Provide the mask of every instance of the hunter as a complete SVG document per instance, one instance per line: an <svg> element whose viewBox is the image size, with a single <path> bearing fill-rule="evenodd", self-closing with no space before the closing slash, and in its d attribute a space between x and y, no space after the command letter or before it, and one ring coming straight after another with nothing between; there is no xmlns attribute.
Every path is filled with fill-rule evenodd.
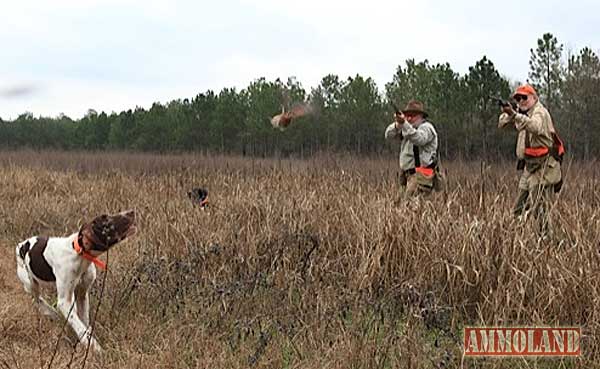
<svg viewBox="0 0 600 369"><path fill-rule="evenodd" d="M542 236L546 236L549 229L549 209L554 193L559 191L562 184L561 164L564 147L556 132L552 119L548 111L541 103L535 90L531 85L526 84L518 87L512 97L517 103L517 111L509 104L504 104L501 108L502 112L499 118L498 128L513 127L518 131L516 152L518 160L518 169L522 171L518 186L519 192L513 210L514 215L519 219L523 219L526 212L530 209L537 220Z"/></svg>
<svg viewBox="0 0 600 369"><path fill-rule="evenodd" d="M437 189L441 186L438 169L438 135L432 123L427 120L428 114L425 110L422 101L410 100L404 110L395 113L395 121L388 126L385 132L385 138L389 140L394 139L400 141L400 152L399 156L400 170L400 180L401 192L406 196L411 196L419 194L428 194Z"/></svg>

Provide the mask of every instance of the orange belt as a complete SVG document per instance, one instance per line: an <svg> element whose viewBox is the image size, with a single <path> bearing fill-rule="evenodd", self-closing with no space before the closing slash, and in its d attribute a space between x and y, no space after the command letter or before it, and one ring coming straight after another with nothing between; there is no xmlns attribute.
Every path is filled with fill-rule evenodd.
<svg viewBox="0 0 600 369"><path fill-rule="evenodd" d="M524 152L526 156L533 157L541 157L546 155L549 153L549 149L546 147L526 147Z"/></svg>
<svg viewBox="0 0 600 369"><path fill-rule="evenodd" d="M434 170L433 168L423 167L417 167L416 166L415 171L422 174L427 177L430 177L434 175Z"/></svg>

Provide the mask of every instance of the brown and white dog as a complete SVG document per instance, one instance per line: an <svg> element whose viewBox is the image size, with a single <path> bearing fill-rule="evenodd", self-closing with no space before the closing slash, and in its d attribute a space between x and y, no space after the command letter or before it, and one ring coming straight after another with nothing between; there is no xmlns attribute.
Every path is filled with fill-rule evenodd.
<svg viewBox="0 0 600 369"><path fill-rule="evenodd" d="M32 295L41 312L45 315L56 317L57 313L41 296L41 288L46 287L55 288L57 293L57 307L77 335L81 343L88 344L96 351L101 351L101 347L91 333L89 322L89 291L96 278L96 265L102 268L106 267L97 257L119 242L135 233L135 212L131 210L111 215L102 215L83 225L78 232L66 237L32 237L18 244L16 248L17 274L27 292Z"/></svg>

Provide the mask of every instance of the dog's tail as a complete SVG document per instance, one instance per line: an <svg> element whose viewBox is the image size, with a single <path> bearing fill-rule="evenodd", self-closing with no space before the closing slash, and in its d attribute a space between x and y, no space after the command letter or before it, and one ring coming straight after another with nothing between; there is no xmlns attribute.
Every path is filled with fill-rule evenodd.
<svg viewBox="0 0 600 369"><path fill-rule="evenodd" d="M31 284L30 277L25 264L25 257L29 251L32 243L28 240L17 244L16 248L17 275L23 284L24 288L26 292L31 293Z"/></svg>
<svg viewBox="0 0 600 369"><path fill-rule="evenodd" d="M19 261L23 262L27 253L29 252L31 245L30 241L28 240L27 240L20 243L16 246L16 253L17 261Z"/></svg>

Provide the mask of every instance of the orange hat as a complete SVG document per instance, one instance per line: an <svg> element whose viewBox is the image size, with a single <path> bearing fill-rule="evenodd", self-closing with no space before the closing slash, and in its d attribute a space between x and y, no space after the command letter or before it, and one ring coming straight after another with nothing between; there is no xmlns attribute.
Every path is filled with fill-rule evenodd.
<svg viewBox="0 0 600 369"><path fill-rule="evenodd" d="M517 95L532 95L537 96L537 94L535 90L531 85L527 84L526 84L518 87L513 95L513 97Z"/></svg>

